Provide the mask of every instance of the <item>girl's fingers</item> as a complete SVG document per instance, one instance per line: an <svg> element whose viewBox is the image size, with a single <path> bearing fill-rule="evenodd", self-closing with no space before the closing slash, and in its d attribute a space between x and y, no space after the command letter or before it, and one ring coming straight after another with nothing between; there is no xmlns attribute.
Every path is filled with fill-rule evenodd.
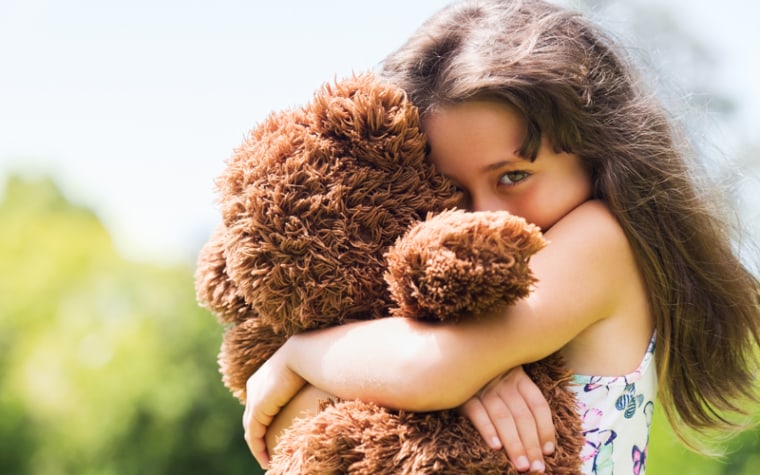
<svg viewBox="0 0 760 475"><path fill-rule="evenodd" d="M543 472L544 467L542 455L538 439L538 435L532 414L526 403L514 389L506 394L500 391L493 391L484 398L484 404L495 426L500 439L509 458L518 470L523 471L531 470L537 472Z"/></svg>
<svg viewBox="0 0 760 475"><path fill-rule="evenodd" d="M517 386L519 391L530 410L537 432L538 437L543 455L551 455L556 447L556 433L550 407L544 396L536 385L525 374L525 378L519 381Z"/></svg>
<svg viewBox="0 0 760 475"><path fill-rule="evenodd" d="M269 461L268 452L267 454L266 445L263 438L255 438L251 436L246 431L245 436L246 442L251 452L258 463L263 469L268 469Z"/></svg>
<svg viewBox="0 0 760 475"><path fill-rule="evenodd" d="M542 393L520 366L494 379L475 396L465 403L460 409L473 423L477 430L490 446L496 449L502 446L511 461L519 471L529 471L538 473L545 472L544 455L550 455L556 446L556 436L550 408Z"/></svg>
<svg viewBox="0 0 760 475"><path fill-rule="evenodd" d="M470 420L483 438L490 447L497 450L502 448L502 444L495 427L484 407L480 399L476 396L467 401L464 405L460 407L460 412Z"/></svg>
<svg viewBox="0 0 760 475"><path fill-rule="evenodd" d="M265 437L267 426L263 424L255 418L251 409L247 406L243 416L244 438L252 454L262 468L267 469L269 464L269 458L266 445Z"/></svg>

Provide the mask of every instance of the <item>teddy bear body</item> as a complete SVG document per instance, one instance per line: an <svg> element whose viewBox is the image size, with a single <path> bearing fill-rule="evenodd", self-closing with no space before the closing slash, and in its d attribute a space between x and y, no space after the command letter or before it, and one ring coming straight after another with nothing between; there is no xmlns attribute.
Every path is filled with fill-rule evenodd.
<svg viewBox="0 0 760 475"><path fill-rule="evenodd" d="M425 160L426 137L421 133L417 111L401 91L365 73L324 87L306 107L271 114L234 153L217 182L223 221L200 253L196 275L197 298L227 326L219 359L225 385L243 402L246 380L290 336L303 331L337 325L353 320L398 317L454 322L526 296L534 282L528 266L529 257L544 245L539 229L503 212L473 213L450 211L461 200L460 192ZM360 401L331 401L315 416L297 420L280 438L269 474L354 473L516 473L503 452L490 449L468 420L452 410L420 414L390 410ZM555 354L528 369L551 405L560 442L554 455L547 458L547 473L578 473L582 440L574 399L566 387L570 376Z"/></svg>

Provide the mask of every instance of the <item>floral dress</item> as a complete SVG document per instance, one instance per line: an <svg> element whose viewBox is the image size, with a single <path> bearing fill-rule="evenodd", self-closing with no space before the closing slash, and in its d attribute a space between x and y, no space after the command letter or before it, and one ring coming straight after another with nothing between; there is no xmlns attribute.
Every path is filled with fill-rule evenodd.
<svg viewBox="0 0 760 475"><path fill-rule="evenodd" d="M576 394L579 404L578 410L582 418L583 434L586 440L581 454L583 462L582 473L598 475L644 475L651 424L657 388L657 379L654 359L655 335L653 335L646 353L639 367L632 373L622 376L610 377L575 375L571 388Z"/></svg>

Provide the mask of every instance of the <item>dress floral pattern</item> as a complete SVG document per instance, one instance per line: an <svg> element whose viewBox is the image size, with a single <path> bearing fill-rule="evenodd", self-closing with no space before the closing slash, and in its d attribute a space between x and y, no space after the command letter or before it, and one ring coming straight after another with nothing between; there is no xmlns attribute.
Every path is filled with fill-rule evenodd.
<svg viewBox="0 0 760 475"><path fill-rule="evenodd" d="M646 459L657 387L656 369L653 361L656 335L653 335L646 353L640 365L634 372L622 376L610 377L575 375L572 388L578 398L578 409L582 419L583 434L586 440L581 454L583 462L583 473L597 475L645 475Z"/></svg>

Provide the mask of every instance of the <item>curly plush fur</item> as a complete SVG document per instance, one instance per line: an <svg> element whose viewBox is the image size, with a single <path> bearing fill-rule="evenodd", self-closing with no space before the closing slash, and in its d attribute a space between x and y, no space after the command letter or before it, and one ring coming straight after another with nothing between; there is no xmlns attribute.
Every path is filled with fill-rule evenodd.
<svg viewBox="0 0 760 475"><path fill-rule="evenodd" d="M219 359L225 385L243 402L246 380L289 336L306 330L338 325L349 320L398 316L452 322L525 297L534 281L528 266L529 257L545 244L538 229L505 212L473 213L446 211L460 202L459 192L425 160L426 140L421 131L417 111L401 91L365 73L324 87L306 107L271 114L234 153L217 182L223 221L200 253L196 275L197 298L227 326ZM331 401L315 416L298 420L279 440L270 474L354 473L359 474L398 473L517 473L502 452L489 449L469 421L451 410L421 414L393 411L358 401ZM583 441L573 395L567 389L569 374L556 354L527 369L551 404L560 443L554 455L547 458L547 473L577 474Z"/></svg>

